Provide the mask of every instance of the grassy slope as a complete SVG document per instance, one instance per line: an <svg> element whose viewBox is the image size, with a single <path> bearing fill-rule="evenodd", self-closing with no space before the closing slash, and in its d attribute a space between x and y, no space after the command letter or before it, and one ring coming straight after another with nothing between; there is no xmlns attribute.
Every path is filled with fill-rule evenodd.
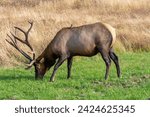
<svg viewBox="0 0 150 117"><path fill-rule="evenodd" d="M0 68L0 99L146 99L150 97L150 69L148 64L150 60L150 53L125 53L119 55L121 62L122 76L121 80L116 77L115 67L112 63L111 69L110 76L108 80L106 81L103 79L105 68L103 61L99 55L91 58L75 58L73 65L72 74L71 79L67 80L66 77L66 64L63 64L58 71L56 75L55 83L49 83L48 80L52 70L46 75L44 81L35 81L33 77L34 77L34 70L27 71L22 68Z"/></svg>

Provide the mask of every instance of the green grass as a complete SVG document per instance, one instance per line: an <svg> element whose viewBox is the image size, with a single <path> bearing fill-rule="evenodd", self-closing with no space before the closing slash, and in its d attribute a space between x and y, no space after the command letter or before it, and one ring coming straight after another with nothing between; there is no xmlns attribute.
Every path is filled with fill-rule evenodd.
<svg viewBox="0 0 150 117"><path fill-rule="evenodd" d="M48 82L50 76L52 71L52 69L48 72L42 81L38 81L34 80L34 69L28 70L23 70L25 69L20 67L14 68L0 68L0 99L58 99L97 99L137 99L146 99L150 98L150 53L142 53L126 53L118 54L120 59L120 63L122 74L122 76L119 80L116 75L116 71L114 63L112 63L109 77L107 81L104 80L105 66L104 62L99 55L91 58L81 57L76 57L73 62L72 73L71 79L66 79L67 74L66 63L61 66L56 73L55 82L52 83Z"/></svg>

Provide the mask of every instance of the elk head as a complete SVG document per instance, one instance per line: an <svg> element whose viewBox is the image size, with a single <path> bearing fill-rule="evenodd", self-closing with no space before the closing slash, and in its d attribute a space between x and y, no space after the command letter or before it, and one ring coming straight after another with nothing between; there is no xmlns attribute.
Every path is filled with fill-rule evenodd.
<svg viewBox="0 0 150 117"><path fill-rule="evenodd" d="M9 39L10 40L6 39L6 40L9 44L19 51L23 56L29 60L29 64L28 62L27 67L26 69L28 69L32 67L33 65L35 69L35 79L42 79L46 71L46 69L47 69L45 64L43 60L42 63L40 59L36 60L38 59L35 59L35 54L34 50L29 42L28 37L33 25L33 22L29 22L30 26L28 30L26 31L25 31L18 27L13 27L17 30L20 31L24 34L25 38L24 40L20 38L11 32L10 31L11 37L8 33L7 35ZM20 47L19 49L18 42L22 42L21 43L26 45L30 50L32 52L28 52L32 54L32 57L26 52L22 49Z"/></svg>

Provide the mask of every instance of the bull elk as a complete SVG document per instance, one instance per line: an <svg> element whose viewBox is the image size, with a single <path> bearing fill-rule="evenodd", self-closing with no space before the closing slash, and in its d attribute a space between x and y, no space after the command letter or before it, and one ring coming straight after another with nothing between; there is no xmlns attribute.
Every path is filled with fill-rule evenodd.
<svg viewBox="0 0 150 117"><path fill-rule="evenodd" d="M19 37L14 34L10 32L11 36L7 34L10 40L6 39L8 43L18 50L21 54L27 58L30 62L28 65L28 68L31 68L33 65L35 69L35 79L42 79L46 72L48 70L55 64L53 72L50 78L50 81L54 81L54 77L56 73L57 70L66 59L67 61L67 65L68 73L67 78L70 78L71 72L71 68L74 55L75 56L85 56L90 57L95 55L98 53L100 53L106 65L106 68L105 79L107 79L111 62L111 58L115 64L117 72L118 77L120 77L120 68L117 55L114 53L113 49L113 45L116 39L116 36L115 29L111 26L107 24L98 22L93 24L85 25L77 27L69 27L63 28L58 32L54 38L48 45L41 55L36 58L35 59L35 54L33 49L28 39L29 33L33 25L33 22L29 22L30 26L28 30L26 31L25 31L18 27L13 27L17 30L22 32L25 36L25 40L20 39ZM28 46L32 53L32 57L18 46L18 41Z"/></svg>

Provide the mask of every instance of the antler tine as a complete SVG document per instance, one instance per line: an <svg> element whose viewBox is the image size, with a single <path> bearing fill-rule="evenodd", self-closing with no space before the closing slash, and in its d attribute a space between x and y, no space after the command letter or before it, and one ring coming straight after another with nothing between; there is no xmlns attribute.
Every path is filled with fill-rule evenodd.
<svg viewBox="0 0 150 117"><path fill-rule="evenodd" d="M27 35L29 33L32 28L33 24L33 22L28 21L30 24L31 25L27 32Z"/></svg>
<svg viewBox="0 0 150 117"><path fill-rule="evenodd" d="M32 47L28 41L28 35L33 26L33 21L28 21L30 24L30 26L27 32L27 41L29 46L33 53L33 61L35 59L35 55L34 51Z"/></svg>
<svg viewBox="0 0 150 117"><path fill-rule="evenodd" d="M33 49L29 43L28 40L28 35L29 31L28 33L29 30L26 32L20 28L19 27L15 27L13 28L17 29L22 32L25 36L25 41L24 41L20 39L14 35L13 34L14 38L15 38L28 46L31 50L32 52L33 50Z"/></svg>
<svg viewBox="0 0 150 117"><path fill-rule="evenodd" d="M16 46L13 41L11 42L6 39L7 42L18 50Z"/></svg>
<svg viewBox="0 0 150 117"><path fill-rule="evenodd" d="M16 49L23 55L31 61L32 61L32 58L23 51L23 50L18 47L16 39L14 37L14 41L11 36L7 34L7 35L10 39L12 41L8 41L8 39L5 40Z"/></svg>
<svg viewBox="0 0 150 117"><path fill-rule="evenodd" d="M15 41L16 39L21 42L25 44L26 44L26 42L22 40L18 37L16 36L11 32L10 32L13 37L14 37Z"/></svg>
<svg viewBox="0 0 150 117"><path fill-rule="evenodd" d="M29 33L33 26L33 22L29 22L30 24L30 26L28 30L26 31L25 31L22 29L18 27L13 27L16 29L20 31L25 35L25 39L23 40L20 38L16 36L16 35L11 32L10 31L10 35L8 34L7 33L8 39L6 39L7 42L16 49L25 57L28 59L29 59L30 63L28 67L28 68L32 67L32 66L35 62L36 61L35 58L35 54L32 47L29 42L28 39L28 37ZM24 51L20 48L19 47L17 41L18 43L18 41L24 44L29 47L29 48L32 52L33 57L30 56Z"/></svg>
<svg viewBox="0 0 150 117"><path fill-rule="evenodd" d="M33 22L28 21L30 25L29 29L26 31L28 32L26 32L20 28L18 27L13 27L16 29L22 32L25 36L25 40L22 40L13 34L11 33L12 36L19 41L25 44L29 47L32 52L33 56L33 61L35 58L35 54L33 49L28 40L28 37L29 33L33 26Z"/></svg>
<svg viewBox="0 0 150 117"><path fill-rule="evenodd" d="M16 39L13 40L11 36L8 34L7 35L13 43L14 45L16 43ZM7 40L6 38L7 42L9 41Z"/></svg>
<svg viewBox="0 0 150 117"><path fill-rule="evenodd" d="M26 34L26 32L20 28L18 27L13 27L16 29L22 32L22 34L23 32L25 36Z"/></svg>
<svg viewBox="0 0 150 117"><path fill-rule="evenodd" d="M28 37L28 33L27 32L31 30L31 29L26 32L22 30L22 29L18 27L14 27L14 28L19 30L24 33L25 37L25 41L22 40L13 34L11 33L13 37L17 39L19 41L25 44L29 47L32 52L33 50L33 49L31 45L29 44Z"/></svg>

